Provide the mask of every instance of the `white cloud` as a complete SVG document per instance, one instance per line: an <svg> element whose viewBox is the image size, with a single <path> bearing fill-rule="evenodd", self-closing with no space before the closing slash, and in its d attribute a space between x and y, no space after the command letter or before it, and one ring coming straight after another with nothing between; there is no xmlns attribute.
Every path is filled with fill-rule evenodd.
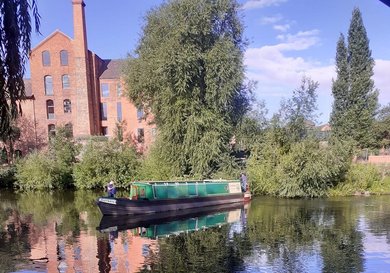
<svg viewBox="0 0 390 273"><path fill-rule="evenodd" d="M290 25L288 24L284 24L282 25L275 25L274 24L273 29L279 31L284 32L290 29Z"/></svg>
<svg viewBox="0 0 390 273"><path fill-rule="evenodd" d="M258 81L256 94L259 99L265 99L271 113L275 113L278 108L281 97L287 98L291 96L293 90L298 87L302 76L309 76L313 81L318 81L320 85L318 91L318 102L319 110L324 114L320 118L322 122L326 122L329 116L331 110L333 98L331 93L332 79L336 77L334 60L324 63L314 60L302 57L296 54L319 44L319 30L312 30L308 31L302 31L295 34L286 34L278 35L278 39L282 42L274 45L267 45L257 48L248 48L245 54L246 75L248 79ZM375 86L380 90L379 101L383 106L390 102L390 60L376 59L375 63L373 80L375 81Z"/></svg>
<svg viewBox="0 0 390 273"><path fill-rule="evenodd" d="M282 97L288 98L294 89L298 87L302 77L305 75L320 83L320 87L318 91L319 95L330 95L331 80L334 75L334 64L321 65L317 60L309 60L299 56L292 57L293 53L305 50L316 45L320 42L318 30L314 29L307 31L303 31L293 34L287 34L279 35L278 38L281 42L274 45L266 45L259 48L248 48L245 54L245 63L247 70L246 74L249 79L258 81L256 93L257 97L261 99L266 99L267 106L273 105L274 109L270 109L271 113L276 111L279 105L279 102ZM327 111L320 108L321 112L328 114Z"/></svg>
<svg viewBox="0 0 390 273"><path fill-rule="evenodd" d="M262 17L261 20L261 24L265 25L269 24L273 24L278 22L282 20L283 19L282 15L278 14L277 15L271 16Z"/></svg>
<svg viewBox="0 0 390 273"><path fill-rule="evenodd" d="M379 103L383 105L388 104L390 101L390 60L376 59L375 61L374 74L373 79L375 83L375 85L379 90Z"/></svg>
<svg viewBox="0 0 390 273"><path fill-rule="evenodd" d="M242 7L242 9L252 9L263 8L265 7L278 5L287 1L288 0L248 0Z"/></svg>

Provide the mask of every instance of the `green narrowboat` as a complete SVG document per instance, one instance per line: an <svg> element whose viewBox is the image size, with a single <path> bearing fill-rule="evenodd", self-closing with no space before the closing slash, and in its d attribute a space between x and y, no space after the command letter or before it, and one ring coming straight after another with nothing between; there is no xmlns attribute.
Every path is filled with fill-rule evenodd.
<svg viewBox="0 0 390 273"><path fill-rule="evenodd" d="M102 197L98 199L97 204L103 215L131 215L155 213L188 209L242 202L250 199L250 195L241 191L240 180L200 180L198 181L155 181L135 182L131 184L130 193L129 198L118 198Z"/></svg>

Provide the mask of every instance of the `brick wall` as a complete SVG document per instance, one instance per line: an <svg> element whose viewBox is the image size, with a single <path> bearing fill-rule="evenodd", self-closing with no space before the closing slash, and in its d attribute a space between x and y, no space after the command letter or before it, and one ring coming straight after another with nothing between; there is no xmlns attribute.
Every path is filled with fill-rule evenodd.
<svg viewBox="0 0 390 273"><path fill-rule="evenodd" d="M46 38L32 50L30 55L31 77L31 87L35 100L28 100L22 105L23 111L23 122L31 125L27 131L34 127L34 139L38 139L35 135L39 135L39 146L41 146L41 139L47 142L49 133L48 131L49 125L62 126L72 123L74 136L80 138L102 134L102 126L107 128L108 137L114 137L118 121L117 108L120 101L122 108L122 124L125 141L135 144L138 150L142 152L148 149L154 140L156 130L151 117L147 119L137 119L137 108L124 95L118 96L117 85L121 82L122 94L126 93L124 84L120 79L120 75L116 78L100 78L105 62L98 56L87 49L86 30L84 11L84 4L82 0L73 0L74 28L74 40L58 30ZM49 95L45 93L45 76L52 76L53 93ZM100 107L101 103L107 103L108 120L102 121ZM100 87L103 82L109 85L109 97L102 97ZM41 54L46 51L50 53L50 65L44 67ZM68 54L68 65L60 64L60 52L65 50ZM47 101L52 100L54 104L54 115L48 116ZM65 113L64 108L64 100L69 100L71 104L71 112ZM139 128L144 130L144 140L141 144L137 140ZM62 75L69 75L69 86L63 88ZM30 138L33 133L29 132Z"/></svg>
<svg viewBox="0 0 390 273"><path fill-rule="evenodd" d="M377 164L381 164L390 163L390 155L383 155L379 156L369 156L368 159L368 163Z"/></svg>
<svg viewBox="0 0 390 273"><path fill-rule="evenodd" d="M29 109L35 112L36 121L44 128L47 136L48 134L48 125L53 124L56 126L67 124L79 119L80 112L77 107L75 86L74 82L75 76L73 50L71 39L67 36L60 32L56 31L33 50L30 55L31 75L31 81L32 91L35 98L35 109ZM52 76L53 95L45 95L45 76ZM54 116L48 118L46 105L48 100L54 101ZM60 65L60 51L65 50L68 52L68 65ZM50 55L50 66L43 66L42 61L42 52L48 51ZM71 113L64 113L64 108L63 106L65 98L71 101ZM62 83L62 75L69 75L69 88L63 88ZM35 114L30 112L29 115L32 116Z"/></svg>

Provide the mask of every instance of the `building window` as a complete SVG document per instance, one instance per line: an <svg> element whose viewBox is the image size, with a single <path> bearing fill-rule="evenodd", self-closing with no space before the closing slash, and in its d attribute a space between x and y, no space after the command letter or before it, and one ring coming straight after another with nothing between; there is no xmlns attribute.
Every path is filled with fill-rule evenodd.
<svg viewBox="0 0 390 273"><path fill-rule="evenodd" d="M50 61L50 52L48 51L43 51L42 54L42 62L43 66L50 66L51 62Z"/></svg>
<svg viewBox="0 0 390 273"><path fill-rule="evenodd" d="M70 87L69 79L69 75L65 74L63 75L62 76L62 88L65 89L69 89Z"/></svg>
<svg viewBox="0 0 390 273"><path fill-rule="evenodd" d="M63 102L64 109L64 113L71 113L71 101L69 99L65 99Z"/></svg>
<svg viewBox="0 0 390 273"><path fill-rule="evenodd" d="M122 94L122 88L121 83L117 83L117 95L119 98Z"/></svg>
<svg viewBox="0 0 390 273"><path fill-rule="evenodd" d="M66 125L65 123L64 129L65 127L65 132L67 137L73 137L73 127L72 123L67 123Z"/></svg>
<svg viewBox="0 0 390 273"><path fill-rule="evenodd" d="M49 119L53 119L55 118L54 111L54 104L53 100L47 100L46 102L47 118Z"/></svg>
<svg viewBox="0 0 390 273"><path fill-rule="evenodd" d="M144 141L144 129L142 128L138 128L137 131L137 139L139 143L143 143Z"/></svg>
<svg viewBox="0 0 390 273"><path fill-rule="evenodd" d="M55 125L53 124L49 124L48 127L48 133L49 137L52 137L56 135Z"/></svg>
<svg viewBox="0 0 390 273"><path fill-rule="evenodd" d="M108 134L108 127L104 126L103 128L102 126L102 134L103 136L107 136Z"/></svg>
<svg viewBox="0 0 390 273"><path fill-rule="evenodd" d="M22 156L22 151L20 150L15 150L15 152L14 153L16 158L21 158Z"/></svg>
<svg viewBox="0 0 390 273"><path fill-rule="evenodd" d="M53 95L53 86L52 77L50 75L46 75L44 78L44 85L45 91L45 95Z"/></svg>
<svg viewBox="0 0 390 273"><path fill-rule="evenodd" d="M67 66L68 64L68 51L64 50L60 51L60 62L62 66Z"/></svg>
<svg viewBox="0 0 390 273"><path fill-rule="evenodd" d="M122 121L122 106L121 102L117 102L117 121L120 122Z"/></svg>
<svg viewBox="0 0 390 273"><path fill-rule="evenodd" d="M108 97L109 95L109 84L107 83L102 83L101 86L101 96L104 97Z"/></svg>
<svg viewBox="0 0 390 273"><path fill-rule="evenodd" d="M101 108L100 106L101 110L101 120L107 120L107 103L101 103Z"/></svg>
<svg viewBox="0 0 390 273"><path fill-rule="evenodd" d="M138 107L137 110L137 119L140 120L144 117L144 112L142 107Z"/></svg>

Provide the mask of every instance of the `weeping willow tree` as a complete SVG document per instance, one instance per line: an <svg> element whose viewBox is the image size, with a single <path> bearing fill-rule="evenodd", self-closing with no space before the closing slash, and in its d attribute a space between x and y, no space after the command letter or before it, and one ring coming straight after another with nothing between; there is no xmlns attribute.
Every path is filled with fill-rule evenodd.
<svg viewBox="0 0 390 273"><path fill-rule="evenodd" d="M35 0L0 0L0 41L1 45L0 50L0 136L6 137L12 133L12 122L18 115L21 111L19 101L25 97L23 77L25 71L24 67L31 47L31 42L30 38L32 28L31 23L30 10L35 20L35 26L37 33L39 30L39 16Z"/></svg>
<svg viewBox="0 0 390 273"><path fill-rule="evenodd" d="M187 0L171 0L148 13L142 35L134 56L129 58L125 72L127 88L127 96L138 105L150 110L159 129L156 153L158 157L170 167L173 176L191 175L205 177L209 176L221 167L222 162L229 157L229 143L234 128L248 108L250 92L244 83L243 53L245 46L242 21L238 13L239 6L235 0L223 0L217 1L201 0L197 1Z"/></svg>

